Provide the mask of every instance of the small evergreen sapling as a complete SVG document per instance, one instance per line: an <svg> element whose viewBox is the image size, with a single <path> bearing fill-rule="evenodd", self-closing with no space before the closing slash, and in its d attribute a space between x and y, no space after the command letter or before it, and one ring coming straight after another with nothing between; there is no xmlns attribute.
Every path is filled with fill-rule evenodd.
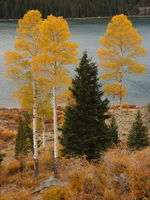
<svg viewBox="0 0 150 200"><path fill-rule="evenodd" d="M105 123L105 119L109 117L105 114L108 110L108 100L103 98L103 92L101 86L99 82L98 74L98 70L96 64L91 61L88 57L86 51L82 57L79 65L76 69L76 75L72 82L72 86L70 89L72 96L74 100L75 104L68 105L65 111L64 119L64 123L62 128L62 132L61 143L64 147L62 151L65 154L69 156L79 156L86 155L88 159L93 159L99 157L99 153L105 150L108 144L109 138L108 131L107 127Z"/></svg>
<svg viewBox="0 0 150 200"><path fill-rule="evenodd" d="M128 142L127 140L128 147L134 150L139 150L150 145L147 131L148 130L146 126L143 125L142 116L140 111L138 111L134 122L133 123L130 133L128 137Z"/></svg>
<svg viewBox="0 0 150 200"><path fill-rule="evenodd" d="M118 133L118 128L115 117L113 116L112 115L111 122L108 128L109 132L110 140L110 145L115 144L117 144L119 142Z"/></svg>
<svg viewBox="0 0 150 200"><path fill-rule="evenodd" d="M23 115L19 117L19 124L18 131L16 137L15 154L15 156L18 160L19 156L26 155L30 152L29 151L33 150L33 135L32 130L29 125L30 125L31 121L30 117L27 113L23 113Z"/></svg>

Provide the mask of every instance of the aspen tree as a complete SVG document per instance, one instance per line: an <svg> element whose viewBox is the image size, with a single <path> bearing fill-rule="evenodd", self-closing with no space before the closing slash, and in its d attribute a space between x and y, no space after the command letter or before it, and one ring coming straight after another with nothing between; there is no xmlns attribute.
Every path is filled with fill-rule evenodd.
<svg viewBox="0 0 150 200"><path fill-rule="evenodd" d="M52 119L52 111L53 113L52 109L50 99L51 101L51 95L49 94L45 95L46 96L42 95L44 96L41 95L39 100L38 103L38 116L40 123L41 121L42 129L42 147L45 148L45 141L46 143L45 139L46 127L45 121L48 120Z"/></svg>
<svg viewBox="0 0 150 200"><path fill-rule="evenodd" d="M77 50L77 44L69 41L70 35L70 33L67 21L62 18L64 17L56 17L51 15L47 17L47 19L43 21L42 25L40 25L41 39L41 47L43 55L41 55L35 59L35 61L41 68L42 73L46 75L45 76L49 81L49 82L52 87L52 96L53 112L53 116L54 138L54 149L55 171L55 176L57 176L58 154L58 144L57 111L57 104L56 99L58 92L62 90L64 86L69 84L70 82L69 74L69 70L64 67L67 65L75 64L77 63L77 59L76 57L78 53Z"/></svg>
<svg viewBox="0 0 150 200"><path fill-rule="evenodd" d="M25 14L23 18L18 21L19 28L18 26L17 30L18 36L17 35L15 46L15 50L13 51L6 52L5 57L7 72L10 78L11 78L17 82L19 86L26 85L32 87L33 105L33 112L32 110L33 118L33 139L34 157L33 155L34 161L34 166L35 176L38 176L38 154L37 133L37 109L38 87L38 75L37 70L35 70L34 62L33 61L36 56L40 54L39 41L39 32L38 25L42 22L41 13L37 10L30 10Z"/></svg>
<svg viewBox="0 0 150 200"><path fill-rule="evenodd" d="M38 101L37 112L38 122L39 126L41 123L42 127L42 144L44 148L45 146L45 131L46 133L45 120L53 119L52 118L52 109L51 105L50 100L51 95L47 92L47 89L50 87L46 85L48 84L43 83L45 84L43 85L40 80L38 80L38 98L37 103ZM18 99L19 103L21 106L21 108L31 114L32 114L33 106L33 90L32 86L28 85L22 87L21 88L14 92L14 96Z"/></svg>
<svg viewBox="0 0 150 200"><path fill-rule="evenodd" d="M108 25L106 32L100 40L100 44L101 46L98 52L99 60L100 58L100 65L104 70L104 74L100 77L105 81L114 81L114 83L104 86L104 90L108 95L112 96L116 95L119 99L118 133L119 139L121 139L122 130L121 127L122 98L126 95L126 89L123 85L124 76L126 73L131 74L140 74L146 72L146 67L137 62L136 59L137 57L145 55L146 51L141 45L143 39L138 33L137 29L134 29L131 22L125 15L121 14L113 17L111 21Z"/></svg>

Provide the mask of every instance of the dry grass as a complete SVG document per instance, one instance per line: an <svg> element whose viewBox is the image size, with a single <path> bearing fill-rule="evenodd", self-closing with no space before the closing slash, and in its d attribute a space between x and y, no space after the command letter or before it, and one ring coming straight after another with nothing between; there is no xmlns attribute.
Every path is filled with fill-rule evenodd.
<svg viewBox="0 0 150 200"><path fill-rule="evenodd" d="M32 200L32 198L28 191L24 189L23 189L18 192L10 192L7 194L1 194L0 196L0 200Z"/></svg>

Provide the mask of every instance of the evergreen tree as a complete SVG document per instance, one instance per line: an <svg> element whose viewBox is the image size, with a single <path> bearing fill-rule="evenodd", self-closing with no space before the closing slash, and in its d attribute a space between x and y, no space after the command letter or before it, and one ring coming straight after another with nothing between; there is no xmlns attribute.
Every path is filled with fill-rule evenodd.
<svg viewBox="0 0 150 200"><path fill-rule="evenodd" d="M147 130L148 130L146 126L143 125L142 116L140 111L138 111L134 122L133 123L130 133L128 137L128 142L127 140L128 147L134 150L139 150L145 147L150 145L149 142L149 140Z"/></svg>
<svg viewBox="0 0 150 200"><path fill-rule="evenodd" d="M110 140L110 145L113 144L117 144L119 142L118 133L118 127L114 116L112 116L111 121L111 122L108 128Z"/></svg>
<svg viewBox="0 0 150 200"><path fill-rule="evenodd" d="M62 136L60 139L61 143L64 147L62 151L65 154L69 156L86 155L88 159L92 159L98 157L100 152L105 150L108 144L107 127L105 123L105 119L109 117L105 114L108 109L108 99L101 100L103 99L103 92L101 89L101 84L99 83L98 72L96 64L91 61L87 56L87 53L85 52L82 57L79 65L76 69L76 75L72 82L72 86L70 89L73 98L76 103L72 105L71 104L66 107L65 114L65 119L64 123L62 127Z"/></svg>
<svg viewBox="0 0 150 200"><path fill-rule="evenodd" d="M127 15L139 14L139 6L150 6L150 4L149 0L43 0L0 0L0 18L13 18L11 19L18 18L22 18L23 16L27 11L28 10L37 9L41 12L43 17L46 18L48 14L49 15L52 14L56 16L73 17L87 17L106 16L110 16L115 15L120 13L129 14Z"/></svg>
<svg viewBox="0 0 150 200"><path fill-rule="evenodd" d="M33 137L32 130L29 125L31 123L30 118L30 117L27 113L23 113L23 115L19 117L19 122L18 131L16 137L15 152L15 156L18 160L19 155L27 155L29 151L33 150Z"/></svg>

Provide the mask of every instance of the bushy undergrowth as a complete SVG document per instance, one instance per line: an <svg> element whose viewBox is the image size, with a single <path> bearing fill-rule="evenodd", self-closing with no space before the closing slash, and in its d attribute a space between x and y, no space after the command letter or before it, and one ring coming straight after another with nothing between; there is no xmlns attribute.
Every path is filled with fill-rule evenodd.
<svg viewBox="0 0 150 200"><path fill-rule="evenodd" d="M112 149L105 153L103 157L100 162L96 162L90 163L83 158L77 158L67 159L63 158L61 161L60 174L60 179L66 183L68 187L53 187L46 191L43 196L43 200L96 200L94 199L103 200L136 200L134 199L143 200L148 200L150 197L150 183L149 179L150 175L150 164L149 160L150 156L150 147L140 151L131 152L126 149L115 148L117 149Z"/></svg>
<svg viewBox="0 0 150 200"><path fill-rule="evenodd" d="M139 151L130 152L127 148L120 147L108 150L103 156L100 161L94 162L88 162L84 157L80 158L60 158L60 166L59 170L60 180L64 182L64 186L55 186L51 187L43 193L41 200L110 200L150 200L150 183L149 179L150 175L150 164L149 160L150 156L150 149L149 147ZM51 175L50 169L54 166L49 160L49 154L45 156L45 157L41 155L40 159L40 176L38 180L34 179L33 164L35 164L31 161L26 162L26 170L22 172L19 170L19 166L17 161L10 164L5 168L2 168L1 178L1 185L7 187L7 183L8 184L14 183L17 190L20 190L20 193L16 192L11 196L6 194L1 196L1 200L30 200L32 199L29 193L35 189L38 188L40 183ZM18 198L18 194L23 195L20 199ZM45 160L41 160L42 158Z"/></svg>

